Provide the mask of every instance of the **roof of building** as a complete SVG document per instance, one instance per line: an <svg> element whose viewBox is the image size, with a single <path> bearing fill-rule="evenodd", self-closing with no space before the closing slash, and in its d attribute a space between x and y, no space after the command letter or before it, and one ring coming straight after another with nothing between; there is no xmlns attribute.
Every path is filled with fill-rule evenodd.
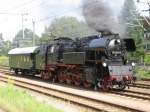
<svg viewBox="0 0 150 112"><path fill-rule="evenodd" d="M28 54L35 53L39 50L39 46L34 46L36 47L31 47L19 48L15 48L9 51L8 53L9 55L22 54Z"/></svg>

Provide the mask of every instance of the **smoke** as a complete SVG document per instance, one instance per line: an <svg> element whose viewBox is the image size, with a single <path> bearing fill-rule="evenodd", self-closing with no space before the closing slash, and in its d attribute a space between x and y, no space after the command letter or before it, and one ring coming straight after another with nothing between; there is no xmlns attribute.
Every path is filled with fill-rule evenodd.
<svg viewBox="0 0 150 112"><path fill-rule="evenodd" d="M84 17L86 21L89 26L90 27L96 30L97 31L105 31L113 33L118 33L122 34L123 32L121 26L119 24L117 16L116 17L114 13L113 12L113 8L112 10L109 4L110 0L83 0L83 4L82 11Z"/></svg>

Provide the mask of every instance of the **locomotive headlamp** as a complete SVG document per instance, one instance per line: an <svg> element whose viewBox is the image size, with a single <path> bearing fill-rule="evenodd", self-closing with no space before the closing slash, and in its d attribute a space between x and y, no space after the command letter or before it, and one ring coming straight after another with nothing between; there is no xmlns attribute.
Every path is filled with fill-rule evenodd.
<svg viewBox="0 0 150 112"><path fill-rule="evenodd" d="M130 64L133 66L135 66L135 63L133 62Z"/></svg>
<svg viewBox="0 0 150 112"><path fill-rule="evenodd" d="M104 62L102 63L103 67L106 67L108 65L106 64L108 63Z"/></svg>
<svg viewBox="0 0 150 112"><path fill-rule="evenodd" d="M121 42L118 38L117 42L120 43Z"/></svg>

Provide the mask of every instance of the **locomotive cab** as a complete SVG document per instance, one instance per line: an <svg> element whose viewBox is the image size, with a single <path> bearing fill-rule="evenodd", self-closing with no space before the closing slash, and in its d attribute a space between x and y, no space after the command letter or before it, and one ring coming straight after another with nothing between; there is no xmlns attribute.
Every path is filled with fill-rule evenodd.
<svg viewBox="0 0 150 112"><path fill-rule="evenodd" d="M47 57L46 55L47 59L47 65L61 63L63 62L63 57L64 59L63 55L66 51L67 49L67 53L68 52L72 50L72 47L71 46L74 41L72 39L65 37L62 37L55 39L53 43L54 44L49 45L49 47L47 49Z"/></svg>

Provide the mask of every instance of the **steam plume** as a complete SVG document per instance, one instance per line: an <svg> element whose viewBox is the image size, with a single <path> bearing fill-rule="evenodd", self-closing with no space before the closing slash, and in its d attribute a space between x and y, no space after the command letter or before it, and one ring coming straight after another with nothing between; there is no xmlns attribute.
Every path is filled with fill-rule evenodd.
<svg viewBox="0 0 150 112"><path fill-rule="evenodd" d="M96 30L97 31L105 31L113 33L120 33L119 27L120 28L118 23L117 20L116 15L115 17L111 8L110 8L108 3L110 0L83 0L83 5L82 12L84 17L86 21L89 26L90 27ZM109 1L107 2L105 1Z"/></svg>

